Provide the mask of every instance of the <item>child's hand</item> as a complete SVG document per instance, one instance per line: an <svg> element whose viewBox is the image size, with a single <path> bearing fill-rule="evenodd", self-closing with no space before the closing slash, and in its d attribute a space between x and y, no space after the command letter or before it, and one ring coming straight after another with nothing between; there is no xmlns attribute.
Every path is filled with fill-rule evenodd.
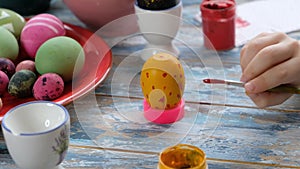
<svg viewBox="0 0 300 169"><path fill-rule="evenodd" d="M245 87L246 92L256 105L261 108L269 106L276 105L282 103L289 98L292 94L282 93L278 93L264 92L267 90L274 87L278 86L282 84L290 84L296 86L300 86L300 42L287 36L286 34L280 33L262 33L250 41L242 48L240 58L240 62L243 73L240 81L246 82Z"/></svg>

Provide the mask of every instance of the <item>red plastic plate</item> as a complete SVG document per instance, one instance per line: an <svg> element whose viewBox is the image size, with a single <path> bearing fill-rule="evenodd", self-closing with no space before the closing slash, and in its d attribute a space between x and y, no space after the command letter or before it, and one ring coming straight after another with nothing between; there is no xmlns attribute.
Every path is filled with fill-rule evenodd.
<svg viewBox="0 0 300 169"><path fill-rule="evenodd" d="M57 99L52 101L59 104L66 105L95 89L106 77L111 68L112 64L112 54L110 48L104 41L102 38L94 34L88 30L81 27L65 23L64 26L67 32L66 36L70 37L76 40L83 46L85 53L85 64L83 69L79 75L71 82L66 83L64 91L62 95ZM19 104L35 100L33 97L25 98L17 98L5 93L2 97L3 107L0 111L0 122L2 121L3 117L7 111Z"/></svg>

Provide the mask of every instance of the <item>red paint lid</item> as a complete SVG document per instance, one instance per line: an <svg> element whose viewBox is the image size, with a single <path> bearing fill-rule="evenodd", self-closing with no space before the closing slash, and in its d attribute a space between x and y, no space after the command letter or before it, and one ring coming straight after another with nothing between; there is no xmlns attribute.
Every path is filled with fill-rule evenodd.
<svg viewBox="0 0 300 169"><path fill-rule="evenodd" d="M232 0L204 0L200 5L201 14L203 18L212 19L227 19L231 18L235 16L235 11L236 7L235 6L235 2Z"/></svg>

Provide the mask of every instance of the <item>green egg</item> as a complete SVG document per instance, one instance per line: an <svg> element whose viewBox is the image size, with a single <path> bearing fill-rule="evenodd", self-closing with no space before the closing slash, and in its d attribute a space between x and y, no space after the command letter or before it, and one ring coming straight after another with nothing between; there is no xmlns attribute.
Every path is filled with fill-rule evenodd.
<svg viewBox="0 0 300 169"><path fill-rule="evenodd" d="M85 58L84 52L82 46L75 40L71 38L64 36L59 36L61 37L56 37L49 40L42 44L38 50L35 59L35 64L37 72L41 74L50 73L57 73L62 77L65 82L69 81L76 77L80 72L84 66Z"/></svg>
<svg viewBox="0 0 300 169"><path fill-rule="evenodd" d="M25 19L22 16L15 12L11 10L3 8L0 8L0 26L5 28L14 34L17 39L19 38L22 30L26 23Z"/></svg>
<svg viewBox="0 0 300 169"><path fill-rule="evenodd" d="M37 77L34 72L33 72L29 70L21 70L17 72L16 72L11 78L8 85L8 93L13 96L15 96L19 98L22 98L32 96L32 88L37 78Z"/></svg>
<svg viewBox="0 0 300 169"><path fill-rule="evenodd" d="M6 29L2 27L0 27L0 57L6 58L10 59L14 61L18 56L19 52L19 47L18 42L14 35Z"/></svg>

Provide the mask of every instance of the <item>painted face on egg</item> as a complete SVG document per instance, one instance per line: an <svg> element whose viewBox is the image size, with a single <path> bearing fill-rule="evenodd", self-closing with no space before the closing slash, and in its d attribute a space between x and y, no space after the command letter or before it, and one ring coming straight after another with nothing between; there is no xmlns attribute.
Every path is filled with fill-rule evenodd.
<svg viewBox="0 0 300 169"><path fill-rule="evenodd" d="M141 87L145 98L152 108L164 110L165 109L171 109L177 106L181 99L184 92L185 82L184 70L181 64L178 59L171 55L164 53L160 53L153 56L146 61L142 69L140 81Z"/></svg>

